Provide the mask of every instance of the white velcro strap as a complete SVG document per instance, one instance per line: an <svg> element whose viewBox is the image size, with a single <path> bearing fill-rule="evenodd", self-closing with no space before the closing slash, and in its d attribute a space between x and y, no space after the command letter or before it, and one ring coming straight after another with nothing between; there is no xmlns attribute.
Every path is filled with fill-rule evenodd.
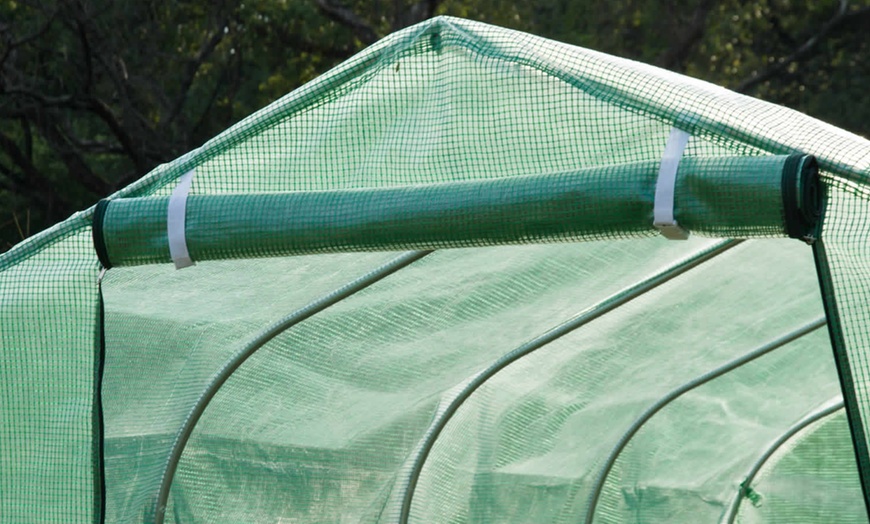
<svg viewBox="0 0 870 524"><path fill-rule="evenodd" d="M656 185L654 208L654 225L661 233L665 237L672 240L686 240L689 236L689 232L680 226L674 218L674 197L677 171L686 146L690 137L689 133L674 127L670 133L661 162Z"/></svg>
<svg viewBox="0 0 870 524"><path fill-rule="evenodd" d="M186 204L188 194L191 188L195 170L191 170L182 176L170 197L167 214L167 230L170 255L177 269L181 269L195 264L190 257L185 238Z"/></svg>

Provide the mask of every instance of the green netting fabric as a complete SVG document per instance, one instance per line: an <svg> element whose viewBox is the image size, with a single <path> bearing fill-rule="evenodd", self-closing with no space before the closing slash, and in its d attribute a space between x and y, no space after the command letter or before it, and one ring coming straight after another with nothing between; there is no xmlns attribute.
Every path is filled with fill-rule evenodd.
<svg viewBox="0 0 870 524"><path fill-rule="evenodd" d="M95 399L98 349L96 337L98 304L96 286L99 264L92 248L88 215L77 215L50 231L0 256L0 520L7 522L49 522L90 523L99 518L101 503L99 461L100 431Z"/></svg>
<svg viewBox="0 0 870 524"><path fill-rule="evenodd" d="M822 522L866 519L858 472L870 479L865 450L870 412L870 276L867 253L870 142L802 115L659 69L488 25L450 18L437 18L397 33L108 199L92 231L95 210L89 209L0 257L0 517L11 522L294 522L390 523L417 522L717 522L739 498L736 520L750 522ZM676 219L698 234L685 242L663 240L650 226L657 167L673 127L691 134L677 178ZM166 203L181 176L195 169L185 232L196 266L179 271L167 264ZM783 337L789 341L669 402L619 450L592 512L593 485L615 446L643 413L678 388ZM243 354L282 318L309 309L394 260L410 261ZM746 477L771 444L842 395L846 413L810 427L779 449L751 482ZM827 198L822 241L815 244L824 294L820 294L811 248L782 236L813 236L813 157ZM447 248L398 259L394 249ZM92 235L111 268L101 277ZM705 238L701 235L751 238L741 243ZM222 382L222 373L242 357L247 359ZM827 310L833 338L820 328ZM815 502L811 491L836 492Z"/></svg>
<svg viewBox="0 0 870 524"><path fill-rule="evenodd" d="M834 179L830 185L826 214L831 222L823 231L824 242L819 244L815 249L819 264L821 281L829 313L839 329L832 337L842 383L844 388L847 413L850 417L851 430L857 437L856 444L860 471L865 487L870 479L870 461L860 459L867 456L867 437L870 433L868 422L870 414L870 312L867 308L867 295L870 291L870 265L867 258L867 236L870 229L866 221L853 218L870 211L870 199L865 187L840 179Z"/></svg>

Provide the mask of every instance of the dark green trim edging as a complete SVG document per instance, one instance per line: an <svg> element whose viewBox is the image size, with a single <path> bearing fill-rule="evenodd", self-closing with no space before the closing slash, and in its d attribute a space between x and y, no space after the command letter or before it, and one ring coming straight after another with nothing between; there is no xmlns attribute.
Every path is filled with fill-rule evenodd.
<svg viewBox="0 0 870 524"><path fill-rule="evenodd" d="M809 241L815 240L814 234L821 220L821 212L823 205L818 168L818 164L813 156L794 154L788 157L784 163L782 177L782 192L785 227L789 237Z"/></svg>
<svg viewBox="0 0 870 524"><path fill-rule="evenodd" d="M103 231L103 224L105 215L110 203L110 199L102 199L96 204L92 220L92 234L93 242L96 253L103 268L108 269L112 267L108 254L107 248L105 243Z"/></svg>
<svg viewBox="0 0 870 524"><path fill-rule="evenodd" d="M102 279L106 270L102 270L99 275L97 283L98 298L95 336L94 393L92 412L92 436L93 440L92 447L94 486L94 523L99 524L105 524L106 505L104 428L102 389L106 351L105 342L105 311L102 287Z"/></svg>
<svg viewBox="0 0 870 524"><path fill-rule="evenodd" d="M823 241L819 239L812 246L825 314L828 319L828 329L841 388L860 480L866 508L870 516L870 456L857 397L845 339L838 310L831 273Z"/></svg>

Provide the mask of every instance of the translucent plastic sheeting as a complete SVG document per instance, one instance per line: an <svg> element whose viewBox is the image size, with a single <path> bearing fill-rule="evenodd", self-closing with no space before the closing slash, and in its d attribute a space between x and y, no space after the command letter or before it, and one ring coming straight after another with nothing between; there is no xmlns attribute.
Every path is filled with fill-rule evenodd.
<svg viewBox="0 0 870 524"><path fill-rule="evenodd" d="M868 519L863 506L855 504L862 496L845 414L841 409L837 412L807 427L775 452L760 471L751 487L751 492L742 502L735 522L745 524L811 522L833 522L847 524L864 524Z"/></svg>
<svg viewBox="0 0 870 524"><path fill-rule="evenodd" d="M539 322L571 316L598 297L603 298L709 243L698 241L675 244L653 238L637 246L622 242L611 245L596 244L594 249L579 245L437 252L293 329L258 352L278 345L285 348L277 362L257 367L264 375L255 381L278 381L273 388L247 386L238 393L240 402L260 400L272 406L252 420L247 407L219 424L218 434L249 434L255 440L300 447L345 449L353 435L363 434L390 420L431 416L425 403L409 409L459 380L450 373L440 376L435 370L482 366L540 329ZM376 260L323 256L241 262L205 263L177 272L169 266L157 266L143 279L141 269L110 271L104 282L107 311L108 350L104 394L107 430L107 479L110 517L127 518L143 513L152 501L172 436L213 373L257 328L245 318L255 314L265 324L299 307L305 294L311 299L330 290L350 274L367 272L384 258L380 254ZM165 341L156 345L141 336L171 316L180 329L163 330ZM364 451L385 457L406 454L401 448L387 452L388 441ZM154 374L134 378L132 358L148 363ZM608 279L589 278L591 267L601 264L612 269ZM226 394L220 391L198 426L203 426ZM201 448L196 432L185 457ZM175 486L188 474L183 457ZM255 356L236 373L242 374L260 360ZM134 439L116 438L126 435L148 434ZM162 437L146 430L161 427ZM249 505L239 501L239 516ZM195 303L185 300L196 289ZM358 511L335 506L335 512ZM358 405L356 413L341 410ZM259 285L270 288L265 296ZM218 500L228 500L215 490ZM340 472L340 459L333 466Z"/></svg>
<svg viewBox="0 0 870 524"><path fill-rule="evenodd" d="M643 410L673 388L757 347L756 340L772 340L813 319L803 311L819 311L818 294L800 291L801 272L792 263L811 264L806 255L795 260L787 255L748 265L763 250L754 242L729 252L525 358L500 373L461 408L435 446L418 484L410 522L457 521L518 521L516 515L533 515L540 522L582 522L591 482L615 442ZM604 491L595 522L714 522L721 516L747 469L769 441L815 406L818 396L839 391L824 332L816 332L704 386L666 408L643 428L621 457ZM766 286L781 286L791 283L791 303L764 299ZM741 293L727 283L733 278L755 286L756 294ZM799 389L785 375L798 377Z"/></svg>
<svg viewBox="0 0 870 524"><path fill-rule="evenodd" d="M182 273L169 266L154 266L134 272L120 269L107 273L103 283L106 306L106 360L103 389L103 402L106 425L106 470L109 522L141 518L149 511L156 492L136 492L129 484L159 482L173 438L190 408L216 371L250 338L279 317L303 306L345 283L353 271L364 273L395 256L389 252L362 256L339 255L305 258L203 264ZM152 299L136 296L146 290ZM140 372L147 368L161 378ZM120 499L113 497L114 493L124 493ZM216 308L223 312L213 317Z"/></svg>
<svg viewBox="0 0 870 524"><path fill-rule="evenodd" d="M312 521L394 521L401 470L429 423L438 402L477 371L527 339L675 260L701 248L702 242L675 243L654 239L646 241L438 252L283 334L254 355L225 385L204 414L181 461L167 516L181 520L230 521L285 515ZM517 513L550 522L553 510L575 501L573 517L581 516L583 496L570 494L570 478L586 478L592 471L583 461L602 454L622 430L657 390L753 348L751 341L776 336L819 313L817 293L800 285L810 260L808 249L795 242L761 242L757 247L738 247L691 271L634 306L625 306L520 364L523 379L509 380L509 392L492 408L525 414L525 397L555 399L551 410L532 409L548 423L526 435L527 453L511 438L526 418L487 429L484 418L473 416L475 441L462 441L455 457L444 455L444 446L469 431L461 414L438 443L420 481L412 521L441 521L445 511L473 521L491 518L507 521ZM166 457L153 447L160 438L156 435L133 440L109 438L110 449L137 462L107 460L110 517L142 515L156 490L156 477L142 473L159 469ZM107 305L140 302L120 326L136 324L137 311L168 310L166 295L180 297L176 275L240 262L208 263L177 273L166 268L164 278L131 279L118 289L105 281ZM511 457L504 467L531 467L536 461L567 460L558 450L567 446L578 453L576 472L538 470L539 481L518 483L508 495L499 491L503 467L466 460L468 452ZM227 308L242 312L246 302L238 291L229 294L221 282L239 272L231 271L191 285L211 296L194 309L177 302L181 318ZM106 401L138 421L185 411L182 404L152 406L139 400L139 388L120 390L116 387L105 390ZM837 391L824 337L818 337L818 358L797 360L786 376L799 376L799 369L812 370L807 382ZM148 384L158 397L179 398L182 387L195 391L205 384L184 378L194 370L181 369L182 374L155 373ZM495 509L518 495L534 503L539 482L562 484L560 502L541 500L514 514L520 501ZM721 304L740 312L706 332L693 332L680 326L708 324L710 315L722 319ZM759 294L731 293L708 297L710 289L731 289L736 280L755 286ZM786 425L805 408L794 399L773 418ZM679 349L654 340L672 333L686 333ZM156 306L149 308L136 289L146 285ZM591 442L570 429L580 423L595 436ZM322 257L277 260L272 264L309 261L317 268ZM771 296L762 291L786 285L794 292ZM647 368L653 389L644 388L638 369ZM611 275L606 278L588 278L590 266ZM264 268L245 280L261 275L265 283L275 277ZM484 392L473 395L469 407L491 397ZM644 341L637 355L622 343ZM769 379L766 366L747 381ZM492 492L486 504L475 498L480 490ZM462 471L478 471L471 486ZM771 243L782 249L779 256L767 252ZM107 427L118 427L107 408ZM115 331L114 340L136 339ZM267 309L253 294L254 309ZM141 493L136 504L123 494ZM124 352L143 353L146 349L132 346ZM815 389L808 386L802 395L812 398ZM567 349L566 360L552 357ZM441 480L432 471L450 472ZM456 492L443 492L442 481ZM659 308L661 316L643 313ZM593 406L611 406L604 413Z"/></svg>
<svg viewBox="0 0 870 524"><path fill-rule="evenodd" d="M600 468L592 488L585 511L585 524L591 524L596 516L597 505L605 484L609 481L613 466L641 429L663 410L687 394L725 375L750 364L755 360L762 357L810 334L826 325L824 317L814 321L775 339L723 365L706 372L670 391L644 411L621 436ZM730 511L739 503L744 493L740 491L734 498ZM745 486L752 481L754 470L740 486ZM731 523L730 513L726 522ZM842 408L842 401L837 408Z"/></svg>

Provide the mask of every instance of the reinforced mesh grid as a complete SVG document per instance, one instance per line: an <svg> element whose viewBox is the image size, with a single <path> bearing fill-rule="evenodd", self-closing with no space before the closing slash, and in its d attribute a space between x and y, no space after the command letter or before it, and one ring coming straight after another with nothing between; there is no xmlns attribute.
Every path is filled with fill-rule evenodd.
<svg viewBox="0 0 870 524"><path fill-rule="evenodd" d="M97 237L139 266L111 268L102 282L106 316L98 316L98 273L88 211L0 257L1 385L0 516L21 522L152 522L160 517L160 495L167 495L167 522L575 522L586 518L596 473L633 420L669 391L822 316L810 248L784 238L731 244L697 238L679 244L649 237L653 186L667 135L675 125L691 134L679 179L678 218L702 234L748 237L785 237L781 166L793 152L817 156L829 197L824 237L831 275L824 296L837 302L835 362L823 330L810 333L681 397L643 426L620 454L598 497L594 522L715 521L724 517L754 460L784 431L839 393L837 371L848 370L855 384L843 391L853 419L866 433L868 401L866 223L870 146L867 141L801 115L652 67L457 18L438 18L398 32L172 163L163 166L114 196ZM763 511L744 499L739 519L827 522L828 501L811 504L810 488L860 493L847 433L820 430L790 446L752 486L765 502ZM223 368L277 320L318 300L397 256L398 247L456 247L428 255L272 338L231 375L206 407L201 402ZM438 202L465 222L430 218L431 225L458 236L485 223L478 217L510 216L497 200L472 209L494 186L503 183L533 207L513 210L520 222L497 218L490 233L438 244L415 243L419 223L394 234L397 219L364 221L366 211L381 211L405 197L416 214ZM165 207L178 177L196 169L190 205L192 254L200 233L217 248L180 273L165 262ZM262 203L283 199L292 219L300 217L300 198L319 213L300 221L316 248L285 250L264 225L271 218L281 235L282 216ZM555 211L555 225L577 210L584 234L543 234L542 210ZM860 496L837 497L837 515L858 519L865 513ZM351 226L370 252L360 254L343 236ZM172 468L173 449L181 453L171 490L160 491ZM100 516L100 458L105 458L105 515ZM201 412L187 445L177 436ZM101 414L95 375L104 363ZM488 246L579 239L586 241L544 245ZM99 329L105 329L105 362L99 361ZM509 362L514 349L535 346L526 356ZM592 181L594 197L571 188ZM534 197L555 187L565 190L538 202ZM625 201L637 204L629 213L613 211ZM597 174L559 185L577 172ZM327 234L324 217L339 225Z"/></svg>
<svg viewBox="0 0 870 524"><path fill-rule="evenodd" d="M75 217L36 239L20 246L0 259L0 428L0 519L9 522L52 522L91 523L99 513L98 425L94 417L97 310L96 282L99 266L93 251L88 223L84 217Z"/></svg>

